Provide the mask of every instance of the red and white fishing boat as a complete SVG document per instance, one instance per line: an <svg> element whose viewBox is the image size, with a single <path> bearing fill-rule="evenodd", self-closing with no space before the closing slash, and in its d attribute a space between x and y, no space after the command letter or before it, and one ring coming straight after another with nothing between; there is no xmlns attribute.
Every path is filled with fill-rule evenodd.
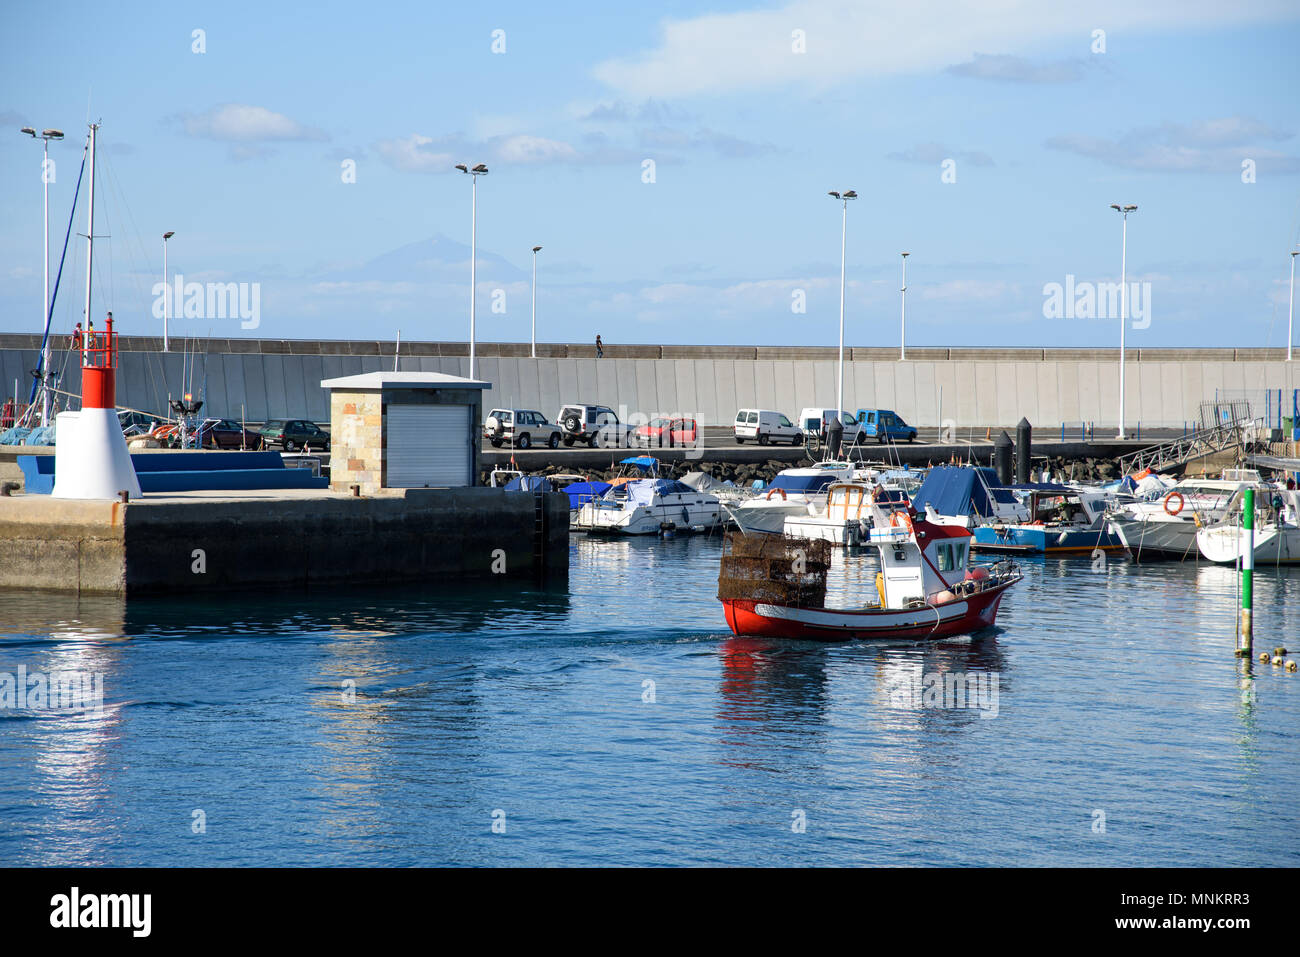
<svg viewBox="0 0 1300 957"><path fill-rule="evenodd" d="M879 517L866 542L880 552L882 571L876 579L879 602L856 608L826 608L823 601L810 604L763 597L736 597L743 587L730 578L728 591L719 593L730 629L738 635L837 640L853 638L936 639L975 632L993 625L1004 592L1024 577L1014 563L1007 560L986 566L968 566L972 533L965 527L930 523L905 510ZM803 554L799 539L783 538L786 554ZM725 554L723 575L728 573Z"/></svg>

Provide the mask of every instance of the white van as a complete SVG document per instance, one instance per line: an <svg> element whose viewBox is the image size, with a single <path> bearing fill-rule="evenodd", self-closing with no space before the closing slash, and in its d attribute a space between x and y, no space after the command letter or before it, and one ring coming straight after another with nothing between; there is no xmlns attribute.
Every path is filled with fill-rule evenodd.
<svg viewBox="0 0 1300 957"><path fill-rule="evenodd" d="M802 442L803 436L802 431L783 414L775 411L754 409L742 409L737 412L733 427L734 436L737 444L742 444L748 439L754 439L761 445L785 443L798 446Z"/></svg>
<svg viewBox="0 0 1300 957"><path fill-rule="evenodd" d="M826 430L836 414L834 409L806 408L801 411L799 418L799 426L807 438L825 440ZM861 441L864 429L852 413L841 410L840 414L843 428L842 441L844 445L856 444Z"/></svg>

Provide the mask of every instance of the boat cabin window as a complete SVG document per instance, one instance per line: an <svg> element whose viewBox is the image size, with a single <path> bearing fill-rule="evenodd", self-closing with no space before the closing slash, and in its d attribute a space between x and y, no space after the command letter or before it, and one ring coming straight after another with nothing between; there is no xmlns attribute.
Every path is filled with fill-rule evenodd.
<svg viewBox="0 0 1300 957"><path fill-rule="evenodd" d="M953 561L954 559L952 545L948 543L941 543L936 546L936 550L938 561L937 567L940 572L949 571L954 569Z"/></svg>

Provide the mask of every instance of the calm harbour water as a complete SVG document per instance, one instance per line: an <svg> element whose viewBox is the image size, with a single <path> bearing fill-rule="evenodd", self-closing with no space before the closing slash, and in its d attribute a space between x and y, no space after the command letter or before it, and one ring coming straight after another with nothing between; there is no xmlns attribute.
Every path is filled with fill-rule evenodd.
<svg viewBox="0 0 1300 957"><path fill-rule="evenodd" d="M715 599L718 539L599 541L574 537L568 589L541 591L515 586L239 596L218 601L121 601L0 593L0 672L77 670L104 674L104 712L73 716L0 709L0 864L37 865L1176 865L1300 865L1300 675L1256 663L1249 682L1232 656L1236 584L1231 568L1112 563L1097 571L1087 559L1025 561L1026 578L1004 601L995 633L930 645L822 644L732 638ZM1283 643L1300 653L1300 571L1263 570L1256 576L1257 650ZM997 677L996 709L934 707L896 697L920 673ZM873 560L853 557L833 570L833 597L872 587ZM196 808L207 828L195 834Z"/></svg>

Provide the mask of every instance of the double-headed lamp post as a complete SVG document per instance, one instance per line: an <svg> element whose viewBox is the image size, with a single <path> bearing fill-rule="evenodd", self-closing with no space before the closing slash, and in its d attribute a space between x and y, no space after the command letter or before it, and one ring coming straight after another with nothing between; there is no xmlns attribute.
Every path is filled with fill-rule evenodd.
<svg viewBox="0 0 1300 957"><path fill-rule="evenodd" d="M1121 295L1121 336L1120 345L1119 394L1118 439L1126 439L1124 427L1125 407L1125 339L1127 320L1126 244L1127 215L1137 210L1137 205L1111 204L1110 208L1120 213L1122 217Z"/></svg>
<svg viewBox="0 0 1300 957"><path fill-rule="evenodd" d="M905 299L907 287L906 282L906 260L910 253L908 252L902 252L902 283L901 292L902 296L901 315L900 348L900 361L906 360L905 347L905 334L906 330L905 321Z"/></svg>
<svg viewBox="0 0 1300 957"><path fill-rule="evenodd" d="M481 175L487 175L489 171L485 164L480 163L472 167L462 164L456 164L456 169L472 177L472 220L471 243L471 296L469 350L469 376L474 379L476 371L475 354L476 330L476 192L477 178Z"/></svg>
<svg viewBox="0 0 1300 957"><path fill-rule="evenodd" d="M170 296L170 288L168 284L168 250L167 241L175 234L174 230L163 233L163 297L164 301L163 348L164 353L169 351L169 331L168 327Z"/></svg>
<svg viewBox="0 0 1300 957"><path fill-rule="evenodd" d="M43 349L41 365L42 383L42 425L48 426L51 422L52 398L50 387L51 365L48 329L50 317L49 260L48 187L50 178L49 171L48 145L51 140L61 140L64 136L61 130L53 129L46 129L39 133L32 127L23 127L20 132L43 141L44 154L42 167L44 219L44 248L43 252L44 272L44 284L42 310Z"/></svg>
<svg viewBox="0 0 1300 957"><path fill-rule="evenodd" d="M1291 261L1290 280L1290 287L1288 324L1287 362L1292 361L1293 337L1294 294L1295 263L1297 255L1300 255L1300 251L1293 251L1290 254Z"/></svg>
<svg viewBox="0 0 1300 957"><path fill-rule="evenodd" d="M531 357L536 359L536 298L537 276L537 254L543 247L540 245L536 245L532 247L533 259L532 298L531 343Z"/></svg>
<svg viewBox="0 0 1300 957"><path fill-rule="evenodd" d="M858 198L855 190L840 191L829 191L829 195L842 203L841 277L840 292L839 347L839 364L837 380L837 390L836 423L841 423L844 402L843 391L843 366L845 303L845 262L847 219L847 202Z"/></svg>

